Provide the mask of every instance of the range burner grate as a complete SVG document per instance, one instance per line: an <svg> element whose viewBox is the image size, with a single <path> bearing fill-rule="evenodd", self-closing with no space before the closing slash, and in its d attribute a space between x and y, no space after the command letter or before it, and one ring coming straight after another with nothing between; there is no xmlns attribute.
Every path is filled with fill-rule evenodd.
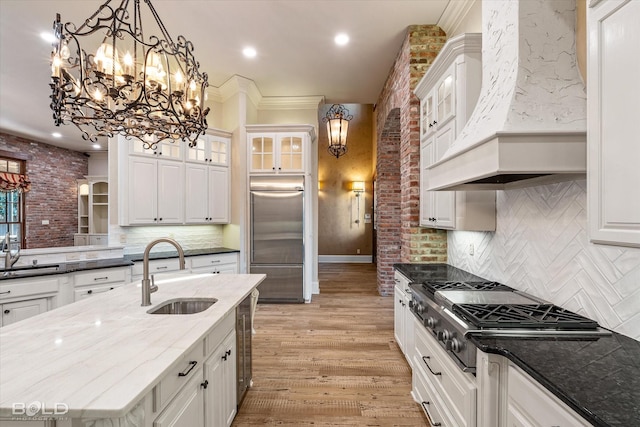
<svg viewBox="0 0 640 427"><path fill-rule="evenodd" d="M455 304L452 311L470 323L479 328L511 328L534 329L596 329L598 326L597 322L552 304Z"/></svg>
<svg viewBox="0 0 640 427"><path fill-rule="evenodd" d="M510 287L498 282L486 281L456 281L434 282L427 281L423 283L423 287L432 294L436 291L449 290L490 290L511 291L514 290Z"/></svg>

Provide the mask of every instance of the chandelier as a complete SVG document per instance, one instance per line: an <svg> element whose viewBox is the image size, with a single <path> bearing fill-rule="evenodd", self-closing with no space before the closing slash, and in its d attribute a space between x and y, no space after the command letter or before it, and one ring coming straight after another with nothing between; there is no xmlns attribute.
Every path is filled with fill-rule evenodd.
<svg viewBox="0 0 640 427"><path fill-rule="evenodd" d="M72 22L62 24L58 13L53 27L56 39L51 57L51 106L55 125L73 123L81 132L84 140L95 142L99 136L112 137L117 134L140 139L146 148L155 148L158 141L166 139L187 141L191 147L207 127L206 117L210 108L204 108L205 91L208 86L208 74L199 71L199 63L193 56L194 45L180 34L174 42L149 0L143 0L151 12L142 16L140 0L108 0L77 28ZM152 35L143 28L143 23L156 33Z"/></svg>
<svg viewBox="0 0 640 427"><path fill-rule="evenodd" d="M347 150L346 142L349 122L353 117L343 105L333 104L324 117L323 122L327 123L327 131L329 142L328 151L337 158L346 154Z"/></svg>

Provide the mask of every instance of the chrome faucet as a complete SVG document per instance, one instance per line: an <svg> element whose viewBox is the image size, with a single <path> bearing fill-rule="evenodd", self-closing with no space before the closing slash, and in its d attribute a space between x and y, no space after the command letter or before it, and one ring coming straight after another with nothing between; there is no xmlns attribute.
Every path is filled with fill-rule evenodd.
<svg viewBox="0 0 640 427"><path fill-rule="evenodd" d="M5 253L5 270L11 269L13 265L17 262L20 257L20 249L19 244L17 250L12 254L10 246L11 243L10 238L10 234L11 233L7 232L2 243L1 248L2 252Z"/></svg>
<svg viewBox="0 0 640 427"><path fill-rule="evenodd" d="M184 251L178 242L170 238L159 238L149 243L144 251L143 260L142 298L142 306L147 306L151 305L150 295L158 290L158 288L153 281L153 275L149 278L149 255L152 248L154 246L158 243L164 242L172 244L178 251L180 262L180 270L184 270L185 266Z"/></svg>

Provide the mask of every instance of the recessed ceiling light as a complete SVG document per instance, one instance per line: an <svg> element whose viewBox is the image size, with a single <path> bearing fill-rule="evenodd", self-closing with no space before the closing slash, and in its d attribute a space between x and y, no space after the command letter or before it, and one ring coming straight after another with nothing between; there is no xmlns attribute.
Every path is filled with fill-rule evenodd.
<svg viewBox="0 0 640 427"><path fill-rule="evenodd" d="M346 45L349 41L349 37L348 35L344 33L340 33L335 36L334 40L337 45L342 46Z"/></svg>
<svg viewBox="0 0 640 427"><path fill-rule="evenodd" d="M62 134L58 132L53 132L51 135L55 138L61 138L62 136Z"/></svg>
<svg viewBox="0 0 640 427"><path fill-rule="evenodd" d="M93 144L93 148L95 149L99 149L101 148L100 144Z"/></svg>
<svg viewBox="0 0 640 427"><path fill-rule="evenodd" d="M41 38L45 41L51 43L53 43L56 39L55 35L52 32L48 31L44 31L40 33Z"/></svg>
<svg viewBox="0 0 640 427"><path fill-rule="evenodd" d="M242 52L243 52L243 55L248 58L252 58L256 57L257 53L257 51L252 47L245 47Z"/></svg>

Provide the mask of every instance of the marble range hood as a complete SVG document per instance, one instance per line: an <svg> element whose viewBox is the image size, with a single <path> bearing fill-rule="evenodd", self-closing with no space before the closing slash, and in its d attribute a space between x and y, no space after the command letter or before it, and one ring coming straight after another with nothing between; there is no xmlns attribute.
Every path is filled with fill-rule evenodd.
<svg viewBox="0 0 640 427"><path fill-rule="evenodd" d="M429 190L467 190L500 189L572 179L586 173L586 92L576 64L575 33L576 17L575 0L482 0L483 27L482 86L477 105L466 124L443 157L429 168Z"/></svg>

